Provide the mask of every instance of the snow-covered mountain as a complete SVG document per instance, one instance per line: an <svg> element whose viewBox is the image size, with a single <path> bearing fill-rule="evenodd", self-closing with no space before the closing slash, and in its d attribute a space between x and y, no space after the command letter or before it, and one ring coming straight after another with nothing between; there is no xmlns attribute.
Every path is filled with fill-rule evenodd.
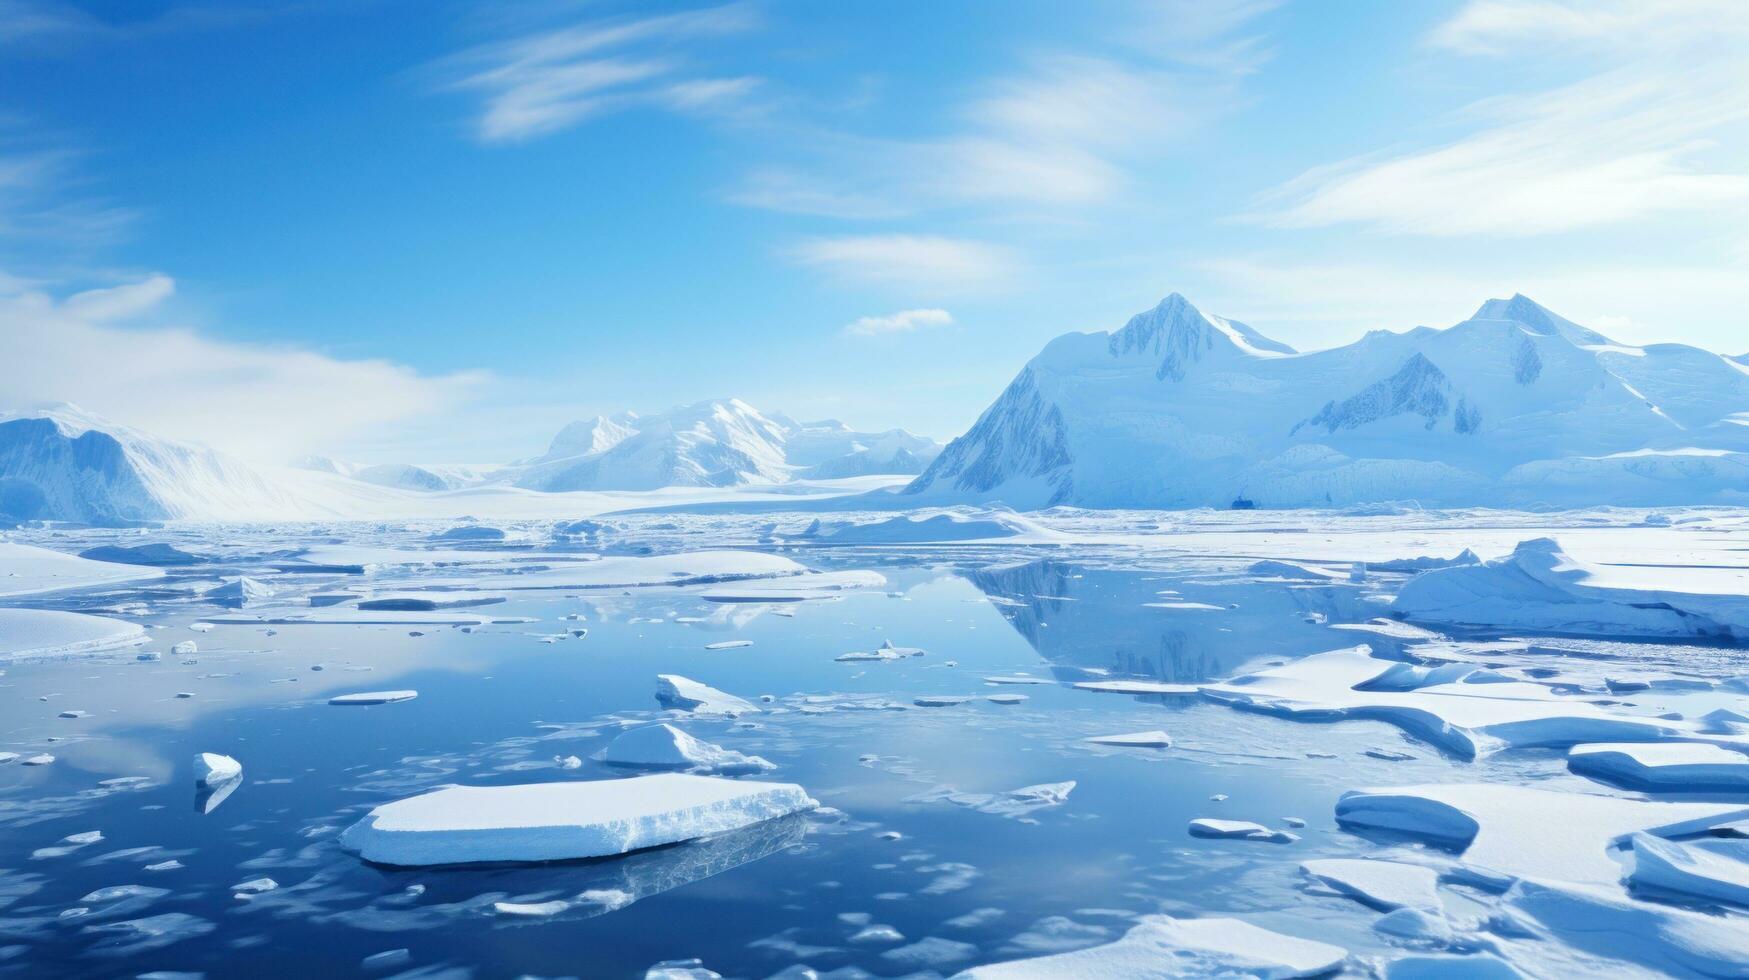
<svg viewBox="0 0 1749 980"><path fill-rule="evenodd" d="M467 475L459 476L443 467L400 463L372 464L351 463L319 455L308 455L295 459L291 464L293 468L333 474L379 486L426 492L432 492L453 489L476 482Z"/></svg>
<svg viewBox="0 0 1749 980"><path fill-rule="evenodd" d="M766 414L737 399L700 402L648 417L630 413L570 423L555 437L547 453L522 465L512 481L519 487L545 491L594 490L644 490L675 486L710 487L775 483L796 479L920 472L941 448L935 441L897 429L879 433L858 432L836 421L800 423L780 414Z"/></svg>
<svg viewBox="0 0 1749 980"><path fill-rule="evenodd" d="M1667 504L1749 500L1749 365L1685 345L1626 346L1564 319L1522 296L1485 302L1473 317L1445 330L1375 331L1344 347L1302 354L1239 323L1204 314L1175 293L1114 333L1063 335L1045 346L965 435L953 441L905 492L926 501L1001 501L1016 507L1226 506L1243 497L1266 507L1343 505L1399 499L1444 506L1497 505Z"/></svg>
<svg viewBox="0 0 1749 980"><path fill-rule="evenodd" d="M295 509L286 491L244 463L206 447L164 439L106 421L68 404L0 416L0 522L43 519L109 524L191 517L209 518Z"/></svg>

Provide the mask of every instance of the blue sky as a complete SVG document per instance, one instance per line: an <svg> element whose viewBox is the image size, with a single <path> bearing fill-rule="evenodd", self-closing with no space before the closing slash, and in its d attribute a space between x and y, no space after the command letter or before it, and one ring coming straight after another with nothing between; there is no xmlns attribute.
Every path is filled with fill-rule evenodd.
<svg viewBox="0 0 1749 980"><path fill-rule="evenodd" d="M1737 354L1749 349L1749 9L1737 4L1471 0L1401 4L1274 2L731 3L58 3L0 0L0 401L67 399L123 421L262 457L317 450L360 459L499 460L535 453L566 419L733 395L796 416L955 436L1051 336L1112 327L1173 291L1303 349L1343 343L1370 329L1455 323L1487 297L1521 291L1624 342L1682 341Z"/></svg>

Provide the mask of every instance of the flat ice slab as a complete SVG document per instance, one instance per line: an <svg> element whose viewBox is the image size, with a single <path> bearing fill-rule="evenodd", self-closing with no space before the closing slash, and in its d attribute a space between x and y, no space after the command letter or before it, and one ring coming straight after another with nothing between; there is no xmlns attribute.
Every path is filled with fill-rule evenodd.
<svg viewBox="0 0 1749 980"><path fill-rule="evenodd" d="M1298 836L1284 831L1277 831L1253 822L1212 818L1198 818L1190 821L1188 828L1190 835L1202 838L1251 840L1274 843L1293 843L1299 840Z"/></svg>
<svg viewBox="0 0 1749 980"><path fill-rule="evenodd" d="M387 865L416 866L495 862L535 862L604 857L724 833L819 805L797 785L680 774L661 774L624 779L486 787L454 786L380 806L341 835L340 844L367 860Z"/></svg>
<svg viewBox="0 0 1749 980"><path fill-rule="evenodd" d="M1323 975L1335 971L1347 957L1346 950L1329 944L1287 936L1232 918L1178 919L1160 914L1143 917L1122 939L1112 943L1066 953L976 967L957 975L962 980L1073 980L1120 977L1135 980L1223 976L1282 980Z"/></svg>
<svg viewBox="0 0 1749 980"><path fill-rule="evenodd" d="M1465 866L1490 875L1612 885L1620 880L1623 870L1609 855L1611 846L1637 832L1669 837L1701 832L1715 825L1749 817L1749 805L1651 801L1496 784L1435 784L1345 792L1336 804L1336 818L1343 827L1391 831L1459 849Z"/></svg>
<svg viewBox="0 0 1749 980"><path fill-rule="evenodd" d="M416 690L395 690L393 691L363 692L336 696L329 699L329 705L349 706L386 704L411 700L419 697Z"/></svg>
<svg viewBox="0 0 1749 980"><path fill-rule="evenodd" d="M20 609L0 609L0 660L47 658L104 652L145 642L146 636L142 627L136 624L87 614L50 610Z"/></svg>
<svg viewBox="0 0 1749 980"><path fill-rule="evenodd" d="M158 578L164 575L163 571L155 568L91 560L47 549L9 542L0 542L0 596L14 596L103 587Z"/></svg>
<svg viewBox="0 0 1749 980"><path fill-rule="evenodd" d="M1438 874L1430 868L1397 862L1359 859L1320 859L1303 862L1300 867L1303 873L1323 884L1376 909L1390 911L1403 908L1440 910L1443 905L1437 893Z"/></svg>
<svg viewBox="0 0 1749 980"><path fill-rule="evenodd" d="M1196 685L1178 684L1154 681L1132 680L1097 681L1079 682L1072 685L1077 689L1098 692L1132 694L1165 694L1178 695L1198 693L1199 689Z"/></svg>
<svg viewBox="0 0 1749 980"><path fill-rule="evenodd" d="M1084 740L1088 743L1111 746L1134 747L1165 748L1172 746L1172 740L1167 732L1159 730L1114 735L1089 737Z"/></svg>
<svg viewBox="0 0 1749 980"><path fill-rule="evenodd" d="M1661 743L1590 744L1575 746L1568 754L1568 767L1573 772L1630 788L1644 790L1687 791L1725 790L1742 791L1749 788L1749 756L1714 744L1693 742L1665 742Z"/></svg>

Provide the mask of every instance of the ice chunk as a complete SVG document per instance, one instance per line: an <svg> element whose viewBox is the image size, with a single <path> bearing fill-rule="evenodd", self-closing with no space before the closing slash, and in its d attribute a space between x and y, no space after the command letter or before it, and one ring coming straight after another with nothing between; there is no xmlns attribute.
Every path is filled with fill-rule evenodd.
<svg viewBox="0 0 1749 980"><path fill-rule="evenodd" d="M613 765L658 768L691 768L707 772L746 772L772 770L775 766L763 758L745 755L696 738L668 724L656 724L627 731L615 738L602 753L601 760Z"/></svg>
<svg viewBox="0 0 1749 980"><path fill-rule="evenodd" d="M240 778L242 771L240 763L232 757L215 753L202 752L195 755L193 765L197 784L212 787Z"/></svg>
<svg viewBox="0 0 1749 980"><path fill-rule="evenodd" d="M1383 911L1391 911L1404 908L1439 909L1443 906L1437 892L1438 873L1429 868L1389 861L1354 859L1320 859L1302 862L1300 870L1310 877L1365 904Z"/></svg>
<svg viewBox="0 0 1749 980"><path fill-rule="evenodd" d="M744 700L680 675L658 674L656 697L664 706L703 715L724 715L732 717L749 713L758 713L760 709Z"/></svg>
<svg viewBox="0 0 1749 980"><path fill-rule="evenodd" d="M1638 832L1631 837L1634 867L1627 879L1632 885L1749 906L1749 839L1701 839L1680 843Z"/></svg>
<svg viewBox="0 0 1749 980"><path fill-rule="evenodd" d="M877 650L851 652L840 655L834 659L838 662L890 661L925 655L925 651L921 648L895 647L890 640L886 640Z"/></svg>
<svg viewBox="0 0 1749 980"><path fill-rule="evenodd" d="M1639 743L1577 745L1568 752L1568 767L1576 773L1637 790L1692 791L1743 791L1749 788L1749 755L1713 744L1689 742Z"/></svg>
<svg viewBox="0 0 1749 980"><path fill-rule="evenodd" d="M1197 818L1189 822L1189 833L1195 837L1225 839L1238 839L1276 843L1292 843L1299 840L1298 836L1284 831L1277 831L1253 822L1212 818Z"/></svg>
<svg viewBox="0 0 1749 980"><path fill-rule="evenodd" d="M1115 977L1142 980L1221 976L1252 977L1267 980L1320 976L1335 971L1347 959L1347 950L1328 944L1284 935L1232 918L1179 919L1163 915L1145 916L1119 941L1076 951L977 967L957 975L962 980L1060 980Z"/></svg>
<svg viewBox="0 0 1749 980"><path fill-rule="evenodd" d="M753 643L751 640L739 639L735 640L719 641L706 644L703 649L710 650L721 650L751 647Z"/></svg>
<svg viewBox="0 0 1749 980"><path fill-rule="evenodd" d="M799 786L681 774L664 774L613 780L482 787L454 786L380 806L341 835L340 843L369 861L392 865L415 866L502 861L525 862L604 857L723 833L818 806Z"/></svg>
<svg viewBox="0 0 1749 980"><path fill-rule="evenodd" d="M136 624L87 614L52 610L25 609L0 609L0 661L48 658L106 652L137 645L146 641L145 629Z"/></svg>
<svg viewBox="0 0 1749 980"><path fill-rule="evenodd" d="M1745 950L1749 948L1749 920L1739 916L1707 915L1667 905L1631 900L1617 888L1561 882L1521 880L1503 898L1521 927L1539 926L1526 930L1590 953L1643 964L1663 975L1725 977L1745 976Z"/></svg>
<svg viewBox="0 0 1749 980"><path fill-rule="evenodd" d="M413 690L394 690L390 691L364 692L341 695L330 698L328 702L331 705L351 706L368 705L378 705L412 700L418 697L418 692Z"/></svg>
<svg viewBox="0 0 1749 980"><path fill-rule="evenodd" d="M1114 746L1164 748L1172 746L1172 741L1168 733L1158 730L1114 735L1088 737L1084 741L1095 744Z"/></svg>
<svg viewBox="0 0 1749 980"><path fill-rule="evenodd" d="M970 696L954 695L926 695L913 698L913 704L920 707L951 707L966 703L971 700Z"/></svg>
<svg viewBox="0 0 1749 980"><path fill-rule="evenodd" d="M1667 837L1703 831L1717 824L1749 817L1749 805L1658 802L1494 784L1440 784L1347 791L1336 803L1336 819L1342 827L1391 831L1460 850L1464 865L1485 875L1613 884L1621 878L1621 867L1609 857L1608 848L1638 831Z"/></svg>
<svg viewBox="0 0 1749 980"><path fill-rule="evenodd" d="M1570 558L1553 538L1522 541L1511 555L1477 565L1426 571L1403 586L1393 604L1393 611L1412 620L1502 628L1535 629L1578 634L1749 638L1749 568L1636 564L1593 565Z"/></svg>

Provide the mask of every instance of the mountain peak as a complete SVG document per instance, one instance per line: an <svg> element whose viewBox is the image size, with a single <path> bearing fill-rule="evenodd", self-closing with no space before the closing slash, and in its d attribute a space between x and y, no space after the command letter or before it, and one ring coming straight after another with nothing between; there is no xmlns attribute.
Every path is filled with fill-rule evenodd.
<svg viewBox="0 0 1749 980"><path fill-rule="evenodd" d="M1606 337L1562 317L1521 293L1516 293L1509 299L1489 299L1480 306L1470 320L1496 320L1513 322L1538 335L1563 337L1573 343L1583 345L1608 345L1614 343Z"/></svg>
<svg viewBox="0 0 1749 980"><path fill-rule="evenodd" d="M1152 309L1134 316L1109 340L1109 351L1114 358L1139 351L1162 358L1155 376L1160 379L1181 380L1189 363L1199 361L1205 353L1223 347L1246 355L1271 357L1295 353L1293 348L1270 339L1244 324L1203 313L1178 292L1172 292Z"/></svg>

